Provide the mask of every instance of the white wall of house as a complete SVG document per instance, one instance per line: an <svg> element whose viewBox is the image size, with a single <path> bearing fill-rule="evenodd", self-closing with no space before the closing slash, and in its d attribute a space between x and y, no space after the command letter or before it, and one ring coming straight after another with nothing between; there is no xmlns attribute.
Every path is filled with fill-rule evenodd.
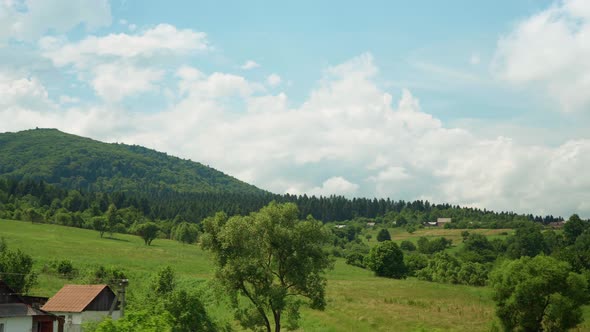
<svg viewBox="0 0 590 332"><path fill-rule="evenodd" d="M32 332L32 316L27 316L25 317L4 317L0 318L0 324L4 324L4 332Z"/></svg>
<svg viewBox="0 0 590 332"><path fill-rule="evenodd" d="M51 312L58 316L65 316L64 332L78 332L82 331L82 324L86 322L93 322L100 321L104 318L108 316L108 311L85 311L81 313L69 312ZM120 318L120 311L113 311L112 317L115 321Z"/></svg>

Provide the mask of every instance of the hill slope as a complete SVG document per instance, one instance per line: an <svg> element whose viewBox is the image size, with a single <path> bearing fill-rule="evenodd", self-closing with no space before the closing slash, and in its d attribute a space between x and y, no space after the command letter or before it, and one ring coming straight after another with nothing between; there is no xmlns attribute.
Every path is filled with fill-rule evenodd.
<svg viewBox="0 0 590 332"><path fill-rule="evenodd" d="M264 191L197 162L182 159L139 146L133 146L115 143L109 144L82 137L61 132L55 129L35 129L12 133L0 133L0 174L19 179L24 177L41 180L70 189L83 189L109 192L114 191L133 191L170 190L181 192L223 192L246 193L263 193Z"/></svg>

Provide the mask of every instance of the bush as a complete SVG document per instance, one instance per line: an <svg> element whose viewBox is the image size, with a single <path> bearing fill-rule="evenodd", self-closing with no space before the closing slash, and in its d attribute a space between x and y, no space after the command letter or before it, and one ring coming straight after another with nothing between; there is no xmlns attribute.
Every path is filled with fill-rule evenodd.
<svg viewBox="0 0 590 332"><path fill-rule="evenodd" d="M384 228L383 228L378 232L377 239L378 242L389 241L391 240L391 236L388 230Z"/></svg>
<svg viewBox="0 0 590 332"><path fill-rule="evenodd" d="M371 248L370 252L366 260L366 265L378 276L400 279L405 277L407 271L404 262L404 257L403 253L396 243L391 241L386 241Z"/></svg>
<svg viewBox="0 0 590 332"><path fill-rule="evenodd" d="M406 267L409 276L416 276L418 272L427 266L429 261L428 256L418 253L411 253L404 256L404 263Z"/></svg>
<svg viewBox="0 0 590 332"><path fill-rule="evenodd" d="M416 245L410 241L406 240L405 240L401 242L400 247L402 250L411 251L415 251L416 249Z"/></svg>

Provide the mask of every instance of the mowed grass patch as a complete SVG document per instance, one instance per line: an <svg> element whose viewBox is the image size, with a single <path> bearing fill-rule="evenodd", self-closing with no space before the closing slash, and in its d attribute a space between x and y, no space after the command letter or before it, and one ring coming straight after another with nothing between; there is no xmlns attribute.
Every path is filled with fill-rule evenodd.
<svg viewBox="0 0 590 332"><path fill-rule="evenodd" d="M371 272L344 264L343 260L338 260L333 271L328 276L327 298L328 306L325 311L304 310L301 331L414 331L422 329L429 331L488 331L494 318L494 312L489 289L463 286L439 284L420 281L415 279L399 280L374 277Z"/></svg>
<svg viewBox="0 0 590 332"><path fill-rule="evenodd" d="M150 274L162 267L168 265L172 266L180 276L193 277L203 279L211 278L214 269L209 254L196 245L185 245L176 241L161 239L156 239L151 246L146 246L141 238L137 236L124 234L114 234L111 239L107 233L102 239L97 231L45 224L35 224L19 221L0 220L0 236L5 239L10 248L22 250L33 257L35 261L35 268L38 272L43 265L55 260L70 259L76 268L89 267L95 265L101 265L108 267L114 266L132 274L137 277ZM31 292L40 295L54 294L67 280L46 274L40 274L39 283Z"/></svg>

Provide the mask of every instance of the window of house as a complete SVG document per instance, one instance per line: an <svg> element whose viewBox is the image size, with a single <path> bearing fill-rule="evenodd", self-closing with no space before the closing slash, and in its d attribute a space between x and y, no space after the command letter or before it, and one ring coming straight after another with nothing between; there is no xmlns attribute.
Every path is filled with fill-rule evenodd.
<svg viewBox="0 0 590 332"><path fill-rule="evenodd" d="M4 323L0 323L0 332L5 332L4 329Z"/></svg>

